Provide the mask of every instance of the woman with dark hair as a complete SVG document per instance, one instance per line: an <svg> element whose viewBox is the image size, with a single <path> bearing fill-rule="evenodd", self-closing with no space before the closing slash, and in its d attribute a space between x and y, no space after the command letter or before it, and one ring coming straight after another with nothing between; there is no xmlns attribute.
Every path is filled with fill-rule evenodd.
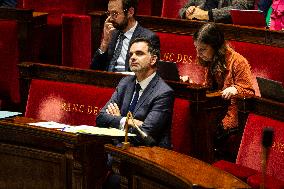
<svg viewBox="0 0 284 189"><path fill-rule="evenodd" d="M197 62L206 68L206 75L205 82L208 87L213 91L217 90L221 90L221 94L223 98L227 100L231 100L231 104L225 117L222 122L222 127L226 130L234 128L238 126L237 112L237 108L235 104L235 100L232 97L238 94L249 95L254 95L254 90L252 80L252 75L250 70L250 66L247 60L241 55L236 52L225 43L223 32L213 23L209 23L202 26L200 30L194 34L193 38L195 47L197 52Z"/></svg>
<svg viewBox="0 0 284 189"><path fill-rule="evenodd" d="M238 94L247 95L254 95L254 90L252 80L252 75L250 70L250 66L247 60L241 55L236 52L225 43L223 32L218 28L216 24L212 23L207 23L200 28L200 30L195 33L193 37L195 46L197 53L196 62L205 67L205 84L213 91L220 91L222 98L231 101L225 116L220 124L217 130L217 138L223 135L227 136L231 133L238 130L238 121L236 99L235 101L234 96Z"/></svg>

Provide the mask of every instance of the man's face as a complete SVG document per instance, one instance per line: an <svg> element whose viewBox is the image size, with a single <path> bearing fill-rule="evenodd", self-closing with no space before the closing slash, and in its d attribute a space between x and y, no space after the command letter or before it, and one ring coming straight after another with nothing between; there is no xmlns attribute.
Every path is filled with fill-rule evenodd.
<svg viewBox="0 0 284 189"><path fill-rule="evenodd" d="M198 58L199 58L204 61L212 61L214 54L214 49L209 45L201 42L195 41L194 43L197 53Z"/></svg>
<svg viewBox="0 0 284 189"><path fill-rule="evenodd" d="M146 72L153 68L153 66L156 62L156 56L152 56L148 51L148 47L147 43L143 42L137 42L133 44L132 45L130 48L130 57L129 61L130 69L131 71L137 73L142 72Z"/></svg>
<svg viewBox="0 0 284 189"><path fill-rule="evenodd" d="M128 23L128 19L127 12L126 13L123 9L122 0L110 0L108 4L108 11L110 14L110 21L116 29L122 31L127 27Z"/></svg>

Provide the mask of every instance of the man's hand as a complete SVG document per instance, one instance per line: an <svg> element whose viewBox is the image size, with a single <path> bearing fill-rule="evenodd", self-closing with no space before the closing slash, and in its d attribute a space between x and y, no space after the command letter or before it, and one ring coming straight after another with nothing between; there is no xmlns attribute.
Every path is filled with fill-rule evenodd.
<svg viewBox="0 0 284 189"><path fill-rule="evenodd" d="M106 113L114 116L121 116L121 115L118 105L115 103L110 103L107 108L106 111Z"/></svg>
<svg viewBox="0 0 284 189"><path fill-rule="evenodd" d="M192 19L191 16L193 13L195 9L195 6L191 6L187 8L185 16L187 19Z"/></svg>
<svg viewBox="0 0 284 189"><path fill-rule="evenodd" d="M104 53L107 49L112 36L112 34L115 29L113 25L110 21L110 15L106 20L104 24L103 34L103 38L100 46L100 51L101 49Z"/></svg>
<svg viewBox="0 0 284 189"><path fill-rule="evenodd" d="M209 20L209 18L208 11L205 11L199 8L200 7L195 7L194 12L190 15L188 19L192 19L195 18L199 20Z"/></svg>
<svg viewBox="0 0 284 189"><path fill-rule="evenodd" d="M135 124L135 125L139 127L144 123L142 121L135 119L134 118L133 121L132 120L131 118L130 120L129 118L128 123L129 125L133 127L134 127L134 125ZM133 125L133 123L133 122L134 120L134 123Z"/></svg>
<svg viewBox="0 0 284 189"><path fill-rule="evenodd" d="M229 87L225 89L221 92L222 96L222 98L226 99L227 100L228 100L234 95L238 94L238 92L236 88L232 86L233 87Z"/></svg>

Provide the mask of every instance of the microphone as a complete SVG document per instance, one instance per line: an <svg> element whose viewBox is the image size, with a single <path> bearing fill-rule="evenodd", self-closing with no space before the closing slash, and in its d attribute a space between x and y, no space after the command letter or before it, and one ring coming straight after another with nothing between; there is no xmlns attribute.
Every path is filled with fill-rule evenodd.
<svg viewBox="0 0 284 189"><path fill-rule="evenodd" d="M269 127L267 127L263 129L262 140L262 183L261 188L264 188L265 186L265 177L267 164L267 160L269 153L269 149L272 145L274 135L274 131L273 128Z"/></svg>
<svg viewBox="0 0 284 189"><path fill-rule="evenodd" d="M138 132L141 136L142 140L143 139L146 146L154 146L156 142L155 141L152 137L148 135L143 131L142 132L141 128L136 125L133 119L132 113L130 112L128 112L130 120L131 118L133 125L133 126Z"/></svg>
<svg viewBox="0 0 284 189"><path fill-rule="evenodd" d="M155 145L155 141L152 137L148 135L137 126L134 124L134 128L138 131L144 141L147 147L148 146L153 146Z"/></svg>

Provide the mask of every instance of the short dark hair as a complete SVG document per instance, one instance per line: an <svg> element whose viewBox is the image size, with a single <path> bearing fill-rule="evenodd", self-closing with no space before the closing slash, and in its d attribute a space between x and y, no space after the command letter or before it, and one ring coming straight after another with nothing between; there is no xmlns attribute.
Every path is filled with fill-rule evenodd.
<svg viewBox="0 0 284 189"><path fill-rule="evenodd" d="M129 10L132 6L134 9L134 17L136 15L138 4L138 0L122 0L123 10Z"/></svg>
<svg viewBox="0 0 284 189"><path fill-rule="evenodd" d="M143 42L147 43L148 47L148 52L152 55L158 56L157 57L157 62L160 58L160 49L158 48L154 45L153 46L153 42L148 38L135 38L130 44L130 48L134 43Z"/></svg>

